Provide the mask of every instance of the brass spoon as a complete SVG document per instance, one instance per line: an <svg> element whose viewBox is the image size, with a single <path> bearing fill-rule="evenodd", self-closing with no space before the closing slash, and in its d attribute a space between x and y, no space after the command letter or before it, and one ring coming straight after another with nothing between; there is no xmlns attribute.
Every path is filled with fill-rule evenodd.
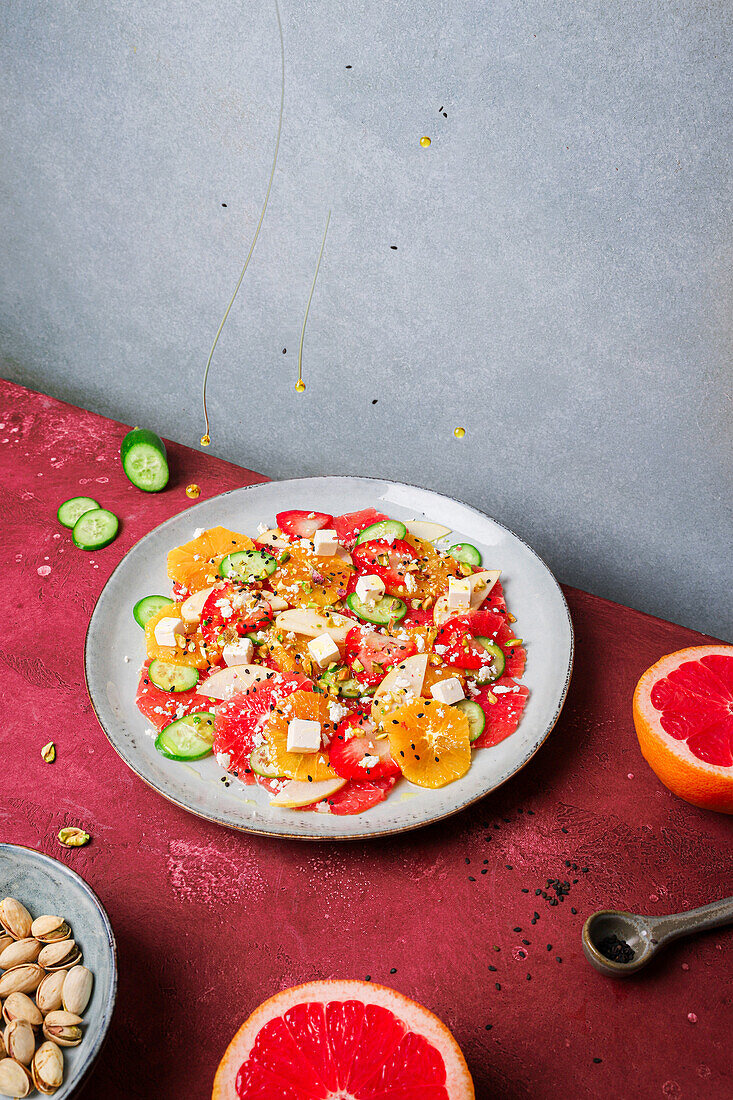
<svg viewBox="0 0 733 1100"><path fill-rule="evenodd" d="M679 937L733 923L733 897L728 897L690 911L662 916L647 916L615 910L603 910L593 913L586 921L582 930L582 945L586 958L600 972L616 977L624 977L635 973L648 964L658 951ZM633 952L633 957L627 962L615 961L606 957L599 948L602 941L611 934L626 943Z"/></svg>

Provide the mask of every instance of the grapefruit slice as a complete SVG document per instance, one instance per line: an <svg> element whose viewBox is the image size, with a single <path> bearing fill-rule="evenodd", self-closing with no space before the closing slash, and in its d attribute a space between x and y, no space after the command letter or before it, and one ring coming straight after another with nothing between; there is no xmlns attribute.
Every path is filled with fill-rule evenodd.
<svg viewBox="0 0 733 1100"><path fill-rule="evenodd" d="M633 699L633 716L642 754L660 779L673 793L696 806L733 814L733 646L707 645L680 650L664 657L644 673L637 684Z"/></svg>
<svg viewBox="0 0 733 1100"><path fill-rule="evenodd" d="M360 981L317 981L282 991L259 1006L239 1029L221 1060L214 1082L212 1100L416 1100L473 1100L475 1092L464 1057L449 1029L427 1009L390 988Z"/></svg>

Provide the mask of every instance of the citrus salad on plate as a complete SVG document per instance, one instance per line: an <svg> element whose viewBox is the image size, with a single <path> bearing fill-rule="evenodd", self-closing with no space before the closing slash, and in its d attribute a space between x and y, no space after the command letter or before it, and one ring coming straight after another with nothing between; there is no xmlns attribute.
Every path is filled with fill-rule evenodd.
<svg viewBox="0 0 733 1100"><path fill-rule="evenodd" d="M448 528L426 521L402 522L372 508L337 516L299 510L278 513L274 528L261 523L253 538L220 526L194 532L194 539L169 551L166 568L172 581L172 596L149 595L135 603L134 618L144 630L147 655L140 676L136 705L154 728L157 751L174 762L195 761L213 753L221 766L241 782L266 787L272 806L344 815L360 813L384 800L401 776L418 787L437 789L467 774L474 753L499 743L517 729L529 692L521 683L526 653L504 599L499 570L484 568L479 550L469 543L450 544Z"/></svg>

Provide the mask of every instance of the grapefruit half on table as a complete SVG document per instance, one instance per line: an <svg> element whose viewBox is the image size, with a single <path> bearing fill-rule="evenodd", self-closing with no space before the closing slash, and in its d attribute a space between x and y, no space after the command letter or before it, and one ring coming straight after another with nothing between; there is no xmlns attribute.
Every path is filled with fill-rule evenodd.
<svg viewBox="0 0 733 1100"><path fill-rule="evenodd" d="M470 1074L457 1042L444 1024L427 1009L392 989L358 980L317 981L282 991L259 1006L237 1032L218 1067L213 1088L213 1100L474 1100L475 1094Z"/></svg>
<svg viewBox="0 0 733 1100"><path fill-rule="evenodd" d="M633 701L634 722L642 753L661 781L675 794L696 806L733 814L733 645L707 645L684 649L663 657L642 675L635 690Z"/></svg>

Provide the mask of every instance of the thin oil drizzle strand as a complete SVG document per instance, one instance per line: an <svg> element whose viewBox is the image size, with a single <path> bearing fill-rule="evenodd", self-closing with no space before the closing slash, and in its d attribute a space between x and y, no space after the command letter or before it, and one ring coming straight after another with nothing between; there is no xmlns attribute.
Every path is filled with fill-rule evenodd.
<svg viewBox="0 0 733 1100"><path fill-rule="evenodd" d="M250 248L232 296L217 331L210 350L204 374L202 396L205 425L205 433L200 442L202 446L208 446L210 442L210 427L207 407L206 392L207 382L210 366L217 343L242 282L258 239L268 203L278 157L283 117L285 85L285 65L283 33L278 1L274 0L280 42L281 64L281 89L276 141L270 175L263 205Z"/></svg>
<svg viewBox="0 0 733 1100"><path fill-rule="evenodd" d="M295 385L296 392L301 393L305 391L306 387L302 377L302 355L306 326L310 307L313 296L326 241L331 215L331 210L329 209L324 230L321 246L304 316L300 339L298 354L298 378Z"/></svg>

